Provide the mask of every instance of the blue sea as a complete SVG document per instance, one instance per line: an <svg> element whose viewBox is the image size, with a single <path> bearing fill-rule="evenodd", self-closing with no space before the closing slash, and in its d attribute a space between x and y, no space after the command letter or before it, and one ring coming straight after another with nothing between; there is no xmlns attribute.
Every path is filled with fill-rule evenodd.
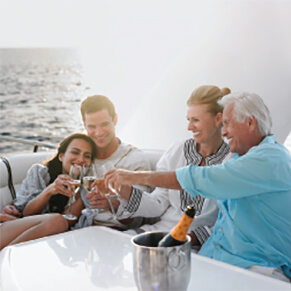
<svg viewBox="0 0 291 291"><path fill-rule="evenodd" d="M67 135L73 132L83 130L81 120L79 108L80 102L86 95L86 91L90 89L85 83L83 77L83 68L80 61L80 56L78 50L62 48L18 48L16 49L0 49L0 106L1 110L0 121L0 134L2 135L40 141L44 141L48 143L57 144ZM0 140L0 153L1 155L24 151L32 151L32 146Z"/></svg>

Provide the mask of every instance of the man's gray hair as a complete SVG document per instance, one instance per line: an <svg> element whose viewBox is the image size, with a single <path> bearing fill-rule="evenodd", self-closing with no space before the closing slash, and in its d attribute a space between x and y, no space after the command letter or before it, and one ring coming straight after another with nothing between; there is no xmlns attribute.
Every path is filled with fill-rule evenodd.
<svg viewBox="0 0 291 291"><path fill-rule="evenodd" d="M246 118L254 116L256 118L259 130L263 137L271 134L272 120L270 113L268 108L261 97L253 93L243 92L241 93L232 93L224 96L218 103L223 106L227 104L234 104L233 112L233 116L239 123L243 123L246 119Z"/></svg>

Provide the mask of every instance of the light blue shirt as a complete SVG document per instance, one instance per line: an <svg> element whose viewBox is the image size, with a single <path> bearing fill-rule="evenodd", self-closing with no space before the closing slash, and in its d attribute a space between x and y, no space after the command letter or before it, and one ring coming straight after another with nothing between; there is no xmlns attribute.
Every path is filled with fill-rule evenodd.
<svg viewBox="0 0 291 291"><path fill-rule="evenodd" d="M285 147L274 140L274 136L267 136L259 145L252 148L243 156L234 154L232 159L220 165L201 167L192 165L176 170L176 176L182 188L193 196L199 194L208 198L214 198L218 200L219 214L213 233L200 250L199 254L218 260L242 267L247 268L252 265L257 265L276 268L281 267L287 276L291 277L291 155Z"/></svg>

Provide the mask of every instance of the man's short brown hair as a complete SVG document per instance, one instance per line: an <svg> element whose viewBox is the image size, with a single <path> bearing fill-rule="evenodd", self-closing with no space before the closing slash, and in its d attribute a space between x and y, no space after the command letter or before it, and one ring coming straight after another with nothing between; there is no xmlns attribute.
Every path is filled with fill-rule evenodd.
<svg viewBox="0 0 291 291"><path fill-rule="evenodd" d="M109 114L112 118L113 119L114 118L116 114L115 107L111 100L107 97L102 95L94 95L88 97L82 101L81 105L81 109L82 119L85 120L85 114L98 112L104 109L107 109Z"/></svg>

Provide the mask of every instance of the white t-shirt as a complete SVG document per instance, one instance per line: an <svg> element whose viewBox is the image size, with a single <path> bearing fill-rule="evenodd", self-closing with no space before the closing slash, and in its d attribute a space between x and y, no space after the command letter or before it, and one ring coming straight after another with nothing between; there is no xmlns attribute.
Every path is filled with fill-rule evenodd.
<svg viewBox="0 0 291 291"><path fill-rule="evenodd" d="M151 170L150 163L145 153L141 150L129 144L121 142L120 143L117 149L109 158L105 159L95 159L95 166L97 167L111 161L116 168L121 168L134 171L143 170ZM94 217L83 214L74 228L78 228L91 225L116 226L123 229L126 229L130 227L135 227L140 225L142 218L140 217L135 218L131 224L127 225L122 224L117 220L112 219L112 214L107 210L100 210ZM81 196L86 207L90 206L88 202L84 197L86 197L86 191L83 187L81 190ZM151 191L151 188L146 186L137 186L140 188L147 191Z"/></svg>

